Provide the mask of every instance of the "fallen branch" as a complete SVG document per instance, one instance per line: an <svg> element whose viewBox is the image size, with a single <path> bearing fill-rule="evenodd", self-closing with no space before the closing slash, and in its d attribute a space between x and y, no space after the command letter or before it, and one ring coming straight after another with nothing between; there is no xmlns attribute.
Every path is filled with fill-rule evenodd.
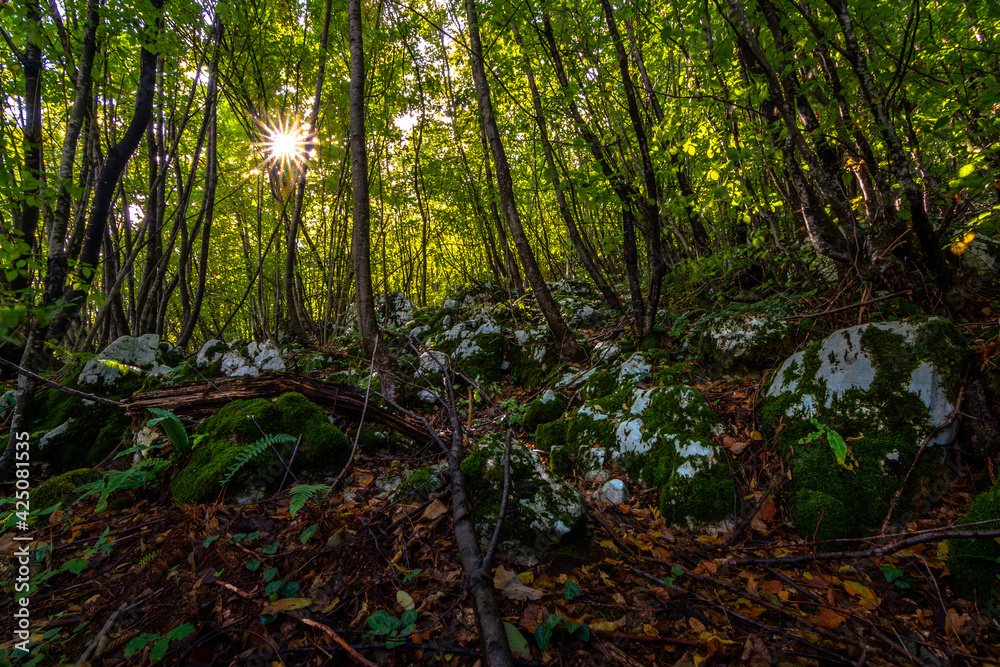
<svg viewBox="0 0 1000 667"><path fill-rule="evenodd" d="M889 295L829 310L823 312L792 316L784 318L787 321L819 317L845 311L904 296L912 294L912 290L906 290Z"/></svg>
<svg viewBox="0 0 1000 667"><path fill-rule="evenodd" d="M36 381L63 393L79 397L91 401L102 404L120 408L125 407L124 403L69 388L47 379L18 365L4 359L0 356L0 365L7 367L21 375L31 378Z"/></svg>
<svg viewBox="0 0 1000 667"><path fill-rule="evenodd" d="M367 417L421 443L428 441L427 433L417 425L387 410L367 401L365 397L353 388L331 384L305 377L282 375L263 375L252 377L230 378L207 382L188 383L137 394L123 400L127 416L142 416L149 407L169 409L178 414L208 414L216 411L235 400L276 396L288 392L299 392L334 415L360 421Z"/></svg>
<svg viewBox="0 0 1000 667"><path fill-rule="evenodd" d="M889 508L879 532L881 536L886 532L903 490L915 469L919 461L921 456L933 438L940 432L954 423L960 413L964 390L964 386L959 389L959 391L955 406L948 418L934 429L925 437L912 462L905 476L894 495Z"/></svg>
<svg viewBox="0 0 1000 667"><path fill-rule="evenodd" d="M308 626L321 630L331 638L361 664L367 667L378 667L375 664L365 658L359 653L338 634L329 627L316 621L301 616L290 612L288 615L298 621Z"/></svg>
<svg viewBox="0 0 1000 667"><path fill-rule="evenodd" d="M733 559L726 563L732 566L757 565L794 564L823 560L832 560L841 558L860 559L872 558L900 551L914 545L943 539L971 539L1000 537L1000 530L968 531L948 531L944 530L929 533L884 546L864 551L848 551L810 554L801 556L766 558Z"/></svg>

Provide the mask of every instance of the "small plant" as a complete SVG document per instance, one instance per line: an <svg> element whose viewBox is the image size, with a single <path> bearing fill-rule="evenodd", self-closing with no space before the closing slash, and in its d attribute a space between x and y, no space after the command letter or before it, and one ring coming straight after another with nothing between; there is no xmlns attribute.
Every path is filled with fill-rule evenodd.
<svg viewBox="0 0 1000 667"><path fill-rule="evenodd" d="M126 470L120 471L111 471L101 479L78 487L78 490L83 492L81 498L100 493L94 512L96 514L105 511L108 506L108 498L118 490L147 487L156 484L160 475L171 466L170 461L158 459L147 459Z"/></svg>
<svg viewBox="0 0 1000 667"><path fill-rule="evenodd" d="M289 490L290 499L289 510L290 517L294 518L295 514L303 508L306 502L321 492L328 491L332 488L326 484L315 484L311 485L305 484L297 484Z"/></svg>
<svg viewBox="0 0 1000 667"><path fill-rule="evenodd" d="M507 413L507 421L510 426L518 426L523 424L525 414L529 408L528 404L520 405L515 398L511 397L501 402L499 407Z"/></svg>
<svg viewBox="0 0 1000 667"><path fill-rule="evenodd" d="M192 444L179 418L170 411L156 408L147 408L155 417L147 422L147 426L151 428L157 425L161 425L163 429L170 439L174 446L180 453L185 454L189 452Z"/></svg>
<svg viewBox="0 0 1000 667"><path fill-rule="evenodd" d="M545 651L551 641L554 630L561 624L563 625L570 634L577 637L583 641L589 641L590 637L590 629L586 624L580 623L573 623L566 620L562 614L553 613L548 615L545 621L537 626L535 630L535 639L538 646L541 651Z"/></svg>
<svg viewBox="0 0 1000 667"><path fill-rule="evenodd" d="M223 478L220 482L220 487L229 482L245 465L275 444L295 442L296 438L287 434L275 434L266 436L251 444L246 446L241 450Z"/></svg>
<svg viewBox="0 0 1000 667"><path fill-rule="evenodd" d="M880 568L884 576L887 583L891 583L897 588L901 590L909 590L911 585L908 579L900 569L890 565L884 565Z"/></svg>
<svg viewBox="0 0 1000 667"><path fill-rule="evenodd" d="M183 639L195 631L194 625L189 624L182 624L161 637L159 634L149 633L140 635L131 640L124 649L124 657L128 658L142 650L151 643L155 642L150 654L150 661L155 663L163 659L166 655L169 643L174 640Z"/></svg>
<svg viewBox="0 0 1000 667"><path fill-rule="evenodd" d="M837 460L838 464L847 470L853 470L855 462L850 454L848 447L844 439L833 428L821 423L816 418L811 418L810 421L817 430L799 439L798 444L806 444L822 437L826 438ZM852 461L848 463L847 458L851 456Z"/></svg>
<svg viewBox="0 0 1000 667"><path fill-rule="evenodd" d="M368 618L367 623L374 634L386 636L386 648L393 648L406 642L409 635L413 633L418 614L417 609L409 609L403 613L402 618L397 618L384 610L378 610Z"/></svg>

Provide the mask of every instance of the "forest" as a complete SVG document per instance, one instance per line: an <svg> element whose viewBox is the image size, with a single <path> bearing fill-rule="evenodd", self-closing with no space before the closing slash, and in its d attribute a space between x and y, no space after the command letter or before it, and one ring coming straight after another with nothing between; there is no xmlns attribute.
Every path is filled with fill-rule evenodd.
<svg viewBox="0 0 1000 667"><path fill-rule="evenodd" d="M676 665L1000 664L1000 265L1000 6L989 0L524 0L0 0L0 427L0 610L13 630L0 637L0 662L27 665L221 664Z"/></svg>

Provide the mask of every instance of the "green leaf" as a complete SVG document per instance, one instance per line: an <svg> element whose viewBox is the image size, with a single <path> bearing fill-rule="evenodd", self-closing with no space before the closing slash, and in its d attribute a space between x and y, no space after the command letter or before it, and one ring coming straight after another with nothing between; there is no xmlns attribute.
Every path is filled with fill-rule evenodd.
<svg viewBox="0 0 1000 667"><path fill-rule="evenodd" d="M572 600L581 594L580 588L576 581L567 580L564 585L564 598L567 600Z"/></svg>
<svg viewBox="0 0 1000 667"><path fill-rule="evenodd" d="M160 424L178 451L185 454L189 449L188 436L181 422L178 417L169 411L157 408L148 408L155 418L148 421L146 425L150 427Z"/></svg>
<svg viewBox="0 0 1000 667"><path fill-rule="evenodd" d="M402 583L407 583L413 580L422 570L421 568L416 568L409 573L403 578Z"/></svg>
<svg viewBox="0 0 1000 667"><path fill-rule="evenodd" d="M276 567L271 567L266 570L263 575L264 582L270 582L276 576L278 571Z"/></svg>
<svg viewBox="0 0 1000 667"><path fill-rule="evenodd" d="M73 559L63 564L62 569L67 570L75 574L80 574L89 564L89 559Z"/></svg>
<svg viewBox="0 0 1000 667"><path fill-rule="evenodd" d="M571 635L575 636L584 641L589 641L590 637L590 633L589 626L583 623L573 623L566 621L564 621L563 625Z"/></svg>
<svg viewBox="0 0 1000 667"><path fill-rule="evenodd" d="M545 651L550 643L552 637L553 631L547 624L539 624L535 630L535 640L538 647L541 651Z"/></svg>
<svg viewBox="0 0 1000 667"><path fill-rule="evenodd" d="M217 540L219 539L220 535L214 535L207 538L203 543L203 547L207 549Z"/></svg>
<svg viewBox="0 0 1000 667"><path fill-rule="evenodd" d="M378 610L367 619L368 626L377 634L388 635L393 633L400 626L400 621L390 614L385 610Z"/></svg>
<svg viewBox="0 0 1000 667"><path fill-rule="evenodd" d="M264 554L273 555L278 549L281 543L277 540L273 540L268 544L261 549Z"/></svg>
<svg viewBox="0 0 1000 667"><path fill-rule="evenodd" d="M161 637L157 634L146 633L134 638L127 644L124 650L124 657L129 658L137 652L142 650L146 646Z"/></svg>
<svg viewBox="0 0 1000 667"><path fill-rule="evenodd" d="M829 444L837 460L838 464L844 467L848 467L846 462L847 452L847 445L843 438L833 429L827 427L826 433Z"/></svg>
<svg viewBox="0 0 1000 667"><path fill-rule="evenodd" d="M303 530L300 534L300 542L304 544L317 532L318 528L318 524L313 524Z"/></svg>
<svg viewBox="0 0 1000 667"><path fill-rule="evenodd" d="M255 572L259 569L261 565L261 561L257 560L258 559L254 559L247 562L245 566L250 572Z"/></svg>
<svg viewBox="0 0 1000 667"><path fill-rule="evenodd" d="M530 655L530 648L526 639L520 631L513 625L505 621L504 626L510 648L514 658L522 658Z"/></svg>
<svg viewBox="0 0 1000 667"><path fill-rule="evenodd" d="M564 618L562 614L551 613L547 618L544 623L548 627L551 629L555 629Z"/></svg>

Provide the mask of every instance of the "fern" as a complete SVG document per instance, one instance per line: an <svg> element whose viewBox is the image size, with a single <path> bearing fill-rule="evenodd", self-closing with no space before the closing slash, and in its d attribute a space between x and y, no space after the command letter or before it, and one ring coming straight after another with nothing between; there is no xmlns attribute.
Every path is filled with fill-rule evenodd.
<svg viewBox="0 0 1000 667"><path fill-rule="evenodd" d="M289 489L290 499L289 512L291 517L294 518L295 514L304 507L305 503L316 495L317 493L330 490L330 486L326 484L315 484L313 485L299 484Z"/></svg>
<svg viewBox="0 0 1000 667"><path fill-rule="evenodd" d="M287 434L274 434L265 436L252 444L246 446L240 451L232 465L228 469L226 474L220 482L220 486L229 482L245 465L258 456L271 446L281 443L295 442L296 438Z"/></svg>

